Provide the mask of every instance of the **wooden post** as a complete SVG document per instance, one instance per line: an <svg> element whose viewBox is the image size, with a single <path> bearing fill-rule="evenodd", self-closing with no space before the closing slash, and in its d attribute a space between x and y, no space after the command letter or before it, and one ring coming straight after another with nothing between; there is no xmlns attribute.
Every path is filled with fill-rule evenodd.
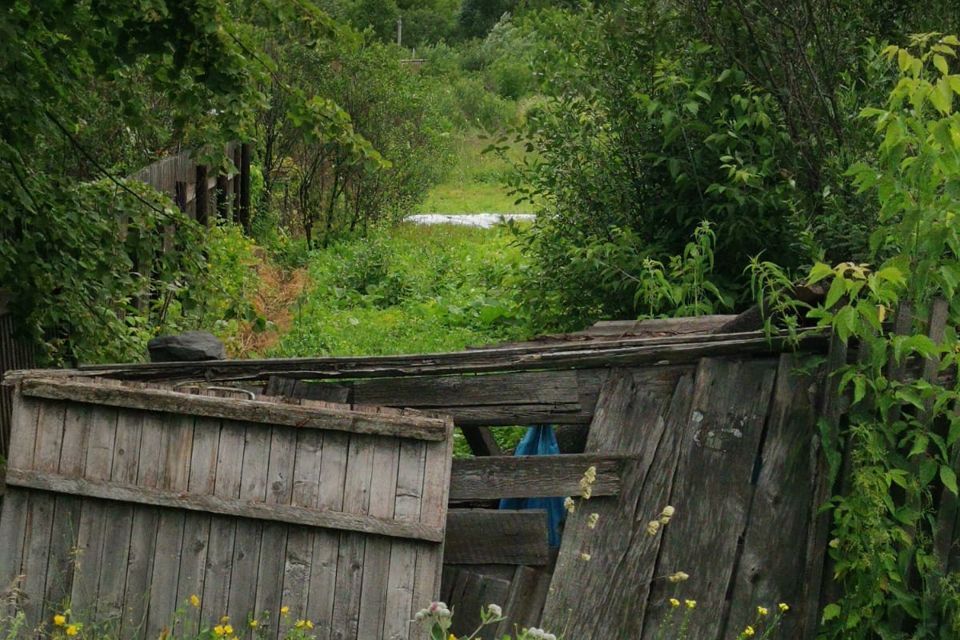
<svg viewBox="0 0 960 640"><path fill-rule="evenodd" d="M195 202L196 219L199 224L206 226L209 224L209 203L208 180L208 170L206 166L197 164L196 169Z"/></svg>
<svg viewBox="0 0 960 640"><path fill-rule="evenodd" d="M240 161L239 168L240 172L239 189L239 202L238 213L239 221L242 225L245 231L249 233L250 229L251 212L250 175L251 149L250 143L243 143L240 148Z"/></svg>

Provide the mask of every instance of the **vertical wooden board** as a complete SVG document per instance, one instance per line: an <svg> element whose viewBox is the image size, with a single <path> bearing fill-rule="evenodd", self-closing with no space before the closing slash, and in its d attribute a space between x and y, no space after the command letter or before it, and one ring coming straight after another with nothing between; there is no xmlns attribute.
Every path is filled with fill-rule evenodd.
<svg viewBox="0 0 960 640"><path fill-rule="evenodd" d="M27 526L28 492L14 487L8 487L0 511L0 540L4 540L0 547L0 595L9 596L11 588L20 587L18 578L21 574L22 559ZM23 397L18 388L13 392L11 413L12 421L8 465L12 468L28 468L32 463L34 443L39 412L39 405L35 399ZM13 606L7 607L8 597L4 597L0 606L0 612L12 614Z"/></svg>
<svg viewBox="0 0 960 640"><path fill-rule="evenodd" d="M447 422L447 440L427 443L420 514L420 523L445 528L446 510L449 494L453 441L452 437L453 423ZM443 544L422 543L417 546L417 567L415 573L413 588L413 603L416 608L423 606L436 598L439 591L442 568Z"/></svg>
<svg viewBox="0 0 960 640"><path fill-rule="evenodd" d="M28 624L32 628L43 621L46 590L56 499L53 494L42 492L32 492L29 502L28 526L26 535L23 568L24 580L22 586L26 598L22 608ZM58 470L64 426L66 403L46 400L40 405L33 459L31 467L40 472L54 472Z"/></svg>
<svg viewBox="0 0 960 640"><path fill-rule="evenodd" d="M337 570L339 536L335 531L315 530L313 534L312 562L310 569L307 616L316 623L315 634L321 640L327 640L331 637ZM317 507L321 509L341 510L343 502L343 492L346 475L349 440L346 433L326 432L323 436L323 445L317 497Z"/></svg>
<svg viewBox="0 0 960 640"><path fill-rule="evenodd" d="M284 570L283 603L289 607L292 615L296 618L309 618L307 612L310 570L312 559L314 537L312 529L305 527L289 527L288 532ZM305 430L298 433L293 475L293 483L291 505L309 508L315 508L318 502L323 441L323 434L317 431Z"/></svg>
<svg viewBox="0 0 960 640"><path fill-rule="evenodd" d="M177 600L185 517L185 513L171 509L159 509L152 571L146 622L146 637L156 637L172 623L172 615L179 604ZM157 479L159 488L176 492L184 492L188 490L193 445L194 417L164 414L162 418L162 441L159 458L161 465L161 471Z"/></svg>
<svg viewBox="0 0 960 640"><path fill-rule="evenodd" d="M681 425L688 419L693 376L681 369L663 373L669 384L652 384L645 373L617 371L608 378L601 392L587 443L587 452L636 454L637 459L625 466L621 494L615 497L592 498L580 504L577 512L567 520L556 567L543 613L543 628L550 630L568 630L570 637L592 637L613 628L624 637L637 637L644 624L644 610L661 538L648 536L643 529L667 503L681 447ZM599 523L594 530L586 526L590 513L598 513ZM582 559L582 553L590 554L590 561Z"/></svg>
<svg viewBox="0 0 960 640"><path fill-rule="evenodd" d="M260 549L262 530L262 523L253 520L239 519L236 524L237 529L236 534L231 585L247 585L246 588L231 587L228 613L234 621L245 621L250 613L255 615L257 574L260 556ZM241 475L240 500L256 502L264 502L266 498L270 440L270 429L261 424L250 424L246 427L244 451Z"/></svg>
<svg viewBox="0 0 960 640"><path fill-rule="evenodd" d="M230 517L213 517L211 522L203 585L201 617L204 621L216 620L227 614L232 572L237 519ZM214 494L219 497L237 499L240 495L246 433L246 428L243 424L224 420L221 428L216 466Z"/></svg>
<svg viewBox="0 0 960 640"><path fill-rule="evenodd" d="M377 536L370 536L366 543L358 625L358 638L381 638L383 633L388 583L389 579L391 539ZM369 514L374 516L391 520L394 516L399 459L399 440L391 438L378 438L374 446L373 463L374 472L371 483Z"/></svg>
<svg viewBox="0 0 960 640"><path fill-rule="evenodd" d="M71 593L71 609L77 618L96 619L96 602L102 556L105 522L107 506L104 501L84 498L82 502L77 542L75 572ZM86 479L102 481L109 480L112 468L118 413L116 409L92 406L83 475Z"/></svg>
<svg viewBox="0 0 960 640"><path fill-rule="evenodd" d="M58 495L56 499L49 560L47 571L44 619L49 619L54 609L63 609L68 605L74 573L75 555L82 502L82 498L76 496ZM58 474L70 477L82 476L85 460L85 454L92 415L92 408L86 404L72 403L66 407L63 440L58 467Z"/></svg>
<svg viewBox="0 0 960 640"><path fill-rule="evenodd" d="M130 543L122 608L120 636L123 640L128 640L145 635L159 521L161 509L139 506L134 508L131 526ZM162 463L166 458L165 446L169 443L164 437L164 423L159 413L145 412L142 417L140 450L141 454L137 470L136 484L143 487L158 488L162 478Z"/></svg>
<svg viewBox="0 0 960 640"><path fill-rule="evenodd" d="M725 637L735 636L753 619L758 605L768 606L772 612L778 602L797 603L795 613L784 618L779 635L788 638L813 638L816 630L802 630L803 615L802 598L805 581L805 548L811 517L814 479L808 450L816 430L815 377L795 371L800 363L795 355L783 355L780 359L767 432L761 454L762 460L740 559L734 576L731 609Z"/></svg>
<svg viewBox="0 0 960 640"><path fill-rule="evenodd" d="M279 612L281 605L285 551L287 538L287 525L275 522L264 522L260 547L255 606L257 613L265 612L269 614L273 620L279 619ZM285 427L274 427L271 431L271 440L267 475L266 500L267 504L289 504L292 496L292 477L296 443L296 434L293 429Z"/></svg>
<svg viewBox="0 0 960 640"><path fill-rule="evenodd" d="M357 638L360 598L363 574L363 559L367 536L342 531L339 542L332 628L332 639L340 640ZM369 512L375 437L361 434L350 434L346 474L343 492L342 510L347 513L364 514Z"/></svg>
<svg viewBox="0 0 960 640"><path fill-rule="evenodd" d="M722 594L727 594L738 555L738 545L746 527L748 511L754 495L752 479L766 420L776 373L776 361L702 359L698 368L690 416L684 427L685 447L676 471L676 480L670 498L678 513L664 531L656 575L667 575L682 570L692 577L682 585L683 597L698 600L698 615L691 617L690 636L709 640L720 639L730 608ZM667 600L675 586L659 579L653 586L642 638L654 638Z"/></svg>
<svg viewBox="0 0 960 640"><path fill-rule="evenodd" d="M4 541L0 546L0 615L13 615L17 605L10 596L19 588L25 535L27 527L27 515L29 507L29 492L16 487L7 487L0 509L0 540Z"/></svg>
<svg viewBox="0 0 960 640"><path fill-rule="evenodd" d="M550 583L551 573L545 568L538 567L518 566L513 577L507 597L503 604L504 619L497 627L497 638L509 634L513 635L518 629L535 626L539 624Z"/></svg>
<svg viewBox="0 0 960 640"><path fill-rule="evenodd" d="M99 620L108 620L116 623L119 631L125 586L134 506L117 503L108 503L105 508L105 527L101 553L102 562L97 599L97 615ZM119 411L110 481L124 485L136 485L144 411L124 409Z"/></svg>
<svg viewBox="0 0 960 640"><path fill-rule="evenodd" d="M204 591L204 577L212 517L204 513L190 512L184 514L184 525L181 549L176 604L181 606L193 595L201 596ZM220 420L197 417L194 424L192 453L189 471L188 493L202 495L214 494L216 482L217 460L220 436ZM195 634L200 629L200 609L188 608L182 619L184 634Z"/></svg>
<svg viewBox="0 0 960 640"><path fill-rule="evenodd" d="M416 570L417 544L412 542L396 540L391 544L391 551L385 607L383 637L388 640L404 640L410 636L410 623L417 609L413 600L413 584L410 578ZM420 499L422 495L426 444L421 441L402 440L400 444L394 518L399 521L416 522L420 519Z"/></svg>
<svg viewBox="0 0 960 640"><path fill-rule="evenodd" d="M31 469L37 436L37 424L40 413L41 400L31 397L24 397L17 388L14 394L12 408L11 438L9 448L7 463L10 468L23 469Z"/></svg>
<svg viewBox="0 0 960 640"><path fill-rule="evenodd" d="M464 569L461 573L466 575L465 586L459 600L456 604L456 613L451 631L460 636L467 636L480 626L481 618L481 611L491 604L496 604L500 605L506 601L510 590L510 581L501 577L487 574L480 570ZM483 629L477 634L476 638L484 640L494 640L495 627L490 626Z"/></svg>

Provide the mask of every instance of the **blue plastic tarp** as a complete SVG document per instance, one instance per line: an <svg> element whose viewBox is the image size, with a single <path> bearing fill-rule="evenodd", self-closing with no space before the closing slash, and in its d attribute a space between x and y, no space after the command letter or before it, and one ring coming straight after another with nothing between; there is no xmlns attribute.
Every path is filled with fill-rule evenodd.
<svg viewBox="0 0 960 640"><path fill-rule="evenodd" d="M549 543L550 547L559 547L560 541L560 527L565 516L565 511L563 505L563 497L552 497L548 498L509 498L500 500L499 508L512 510L527 509L541 509L546 511L548 524ZM530 427L516 448L514 456L556 455L560 453L559 447L553 427L549 425L535 425Z"/></svg>

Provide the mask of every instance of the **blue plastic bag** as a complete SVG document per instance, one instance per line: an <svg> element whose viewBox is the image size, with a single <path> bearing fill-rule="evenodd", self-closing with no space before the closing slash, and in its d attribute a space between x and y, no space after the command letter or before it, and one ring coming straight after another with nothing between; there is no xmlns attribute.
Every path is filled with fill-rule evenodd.
<svg viewBox="0 0 960 640"><path fill-rule="evenodd" d="M563 497L549 498L507 498L500 501L499 508L512 510L527 509L543 509L547 512L548 532L548 539L550 547L559 547L560 541L560 527L565 516L565 511L563 505ZM532 425L527 431L514 452L514 456L555 455L560 453L559 447L553 427L549 425Z"/></svg>

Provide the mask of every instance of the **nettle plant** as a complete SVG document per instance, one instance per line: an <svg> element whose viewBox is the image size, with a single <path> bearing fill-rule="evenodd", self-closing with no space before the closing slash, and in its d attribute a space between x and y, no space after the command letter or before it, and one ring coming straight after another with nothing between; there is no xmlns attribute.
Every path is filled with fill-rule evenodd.
<svg viewBox="0 0 960 640"><path fill-rule="evenodd" d="M824 632L832 638L940 638L960 633L960 575L947 567L954 516L946 517L957 496L956 470L960 422L956 370L960 348L955 327L960 323L960 304L954 301L960 282L960 112L956 112L960 90L959 38L925 33L912 38L909 48L889 46L882 53L899 69L899 78L883 107L865 109L860 116L873 124L879 141L874 162L856 164L848 171L861 193L875 193L879 202L877 228L871 237L872 266L846 263L833 267L820 263L812 269L810 281L830 284L824 303L810 313L844 342L855 340L859 346L857 360L836 373L840 390L851 398L846 426L838 433L823 429L833 474L843 468L841 494L831 500L834 527L830 553L841 594L823 610ZM942 336L926 328L935 316L946 317ZM925 376L913 371L924 364Z"/></svg>

